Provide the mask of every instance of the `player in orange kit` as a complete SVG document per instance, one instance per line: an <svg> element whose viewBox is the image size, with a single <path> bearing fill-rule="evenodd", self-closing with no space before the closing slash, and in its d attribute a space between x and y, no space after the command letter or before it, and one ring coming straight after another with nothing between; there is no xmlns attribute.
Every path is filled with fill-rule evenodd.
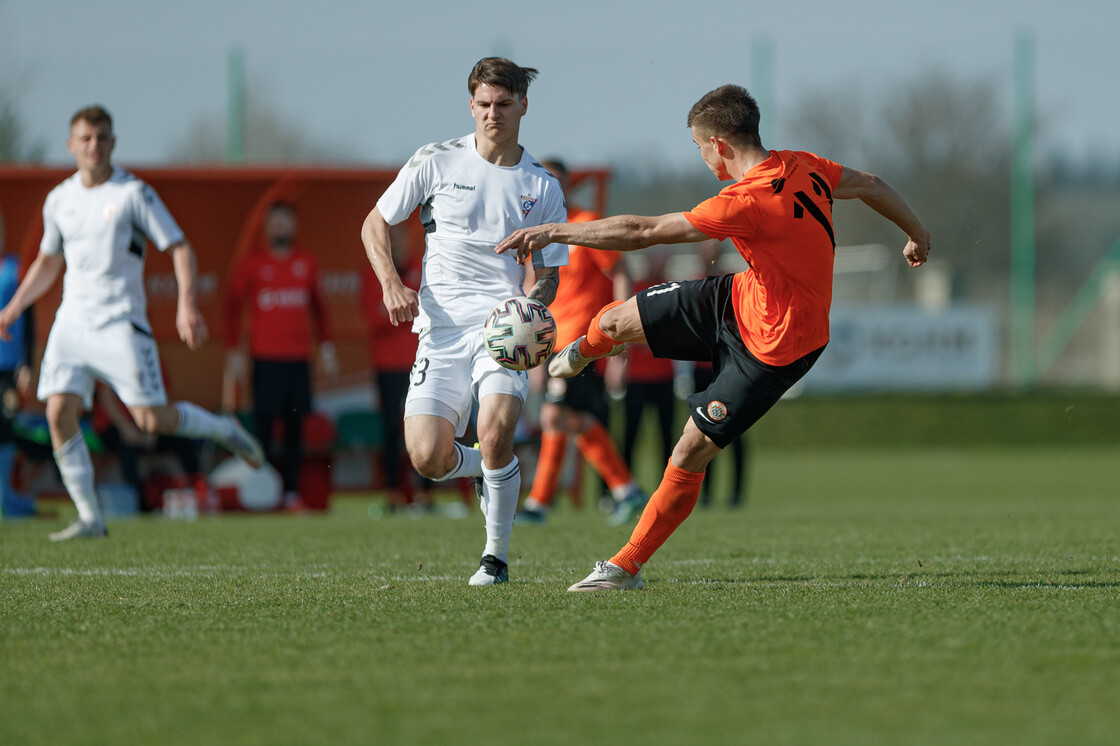
<svg viewBox="0 0 1120 746"><path fill-rule="evenodd" d="M703 96L691 109L686 122L703 161L718 179L736 182L690 211L653 217L624 215L578 224L546 224L517 230L496 246L496 252L516 251L519 258L554 241L628 252L654 245L729 239L750 266L744 272L655 286L622 303L607 304L593 319L585 335L551 360L549 374L568 377L627 342L645 342L658 357L714 362L715 377L711 386L688 397L689 417L662 479L628 541L609 561L600 561L585 579L570 586L569 591L625 590L642 588L641 568L695 508L706 466L718 452L762 417L813 365L828 342L835 242L832 220L833 199L859 199L899 227L908 238L902 254L912 268L925 264L930 248L930 232L906 201L882 179L806 152L766 150L759 136L759 109L753 98L740 86L726 85Z"/></svg>
<svg viewBox="0 0 1120 746"><path fill-rule="evenodd" d="M613 525L625 524L639 512L646 502L604 424L607 418L607 402L603 374L591 365L587 370L570 379L550 377L546 382L545 401L540 411L541 445L534 481L518 517L520 523L540 523L546 519L556 490L570 437L606 483L616 503L608 521ZM602 304L629 296L630 283L621 254L616 252L596 251L573 245L569 247L569 264L560 268L560 287L550 309L557 323L557 346L562 347L579 338ZM570 183L568 170L562 162L552 159L541 164L558 179L566 194ZM568 222L586 222L600 217L595 213L569 203Z"/></svg>

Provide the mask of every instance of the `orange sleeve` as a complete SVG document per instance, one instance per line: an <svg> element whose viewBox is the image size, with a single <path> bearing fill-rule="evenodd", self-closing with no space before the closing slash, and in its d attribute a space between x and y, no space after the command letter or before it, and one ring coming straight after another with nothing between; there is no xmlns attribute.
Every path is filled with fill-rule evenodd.
<svg viewBox="0 0 1120 746"><path fill-rule="evenodd" d="M754 234L758 225L757 212L753 200L744 195L727 195L721 193L697 205L690 211L684 212L684 216L691 224L710 238L723 240L731 236L748 237Z"/></svg>
<svg viewBox="0 0 1120 746"><path fill-rule="evenodd" d="M802 151L797 153L798 157L804 160L811 165L814 171L818 173L834 188L838 185L841 178L843 169L842 165L836 162L823 158L812 153Z"/></svg>

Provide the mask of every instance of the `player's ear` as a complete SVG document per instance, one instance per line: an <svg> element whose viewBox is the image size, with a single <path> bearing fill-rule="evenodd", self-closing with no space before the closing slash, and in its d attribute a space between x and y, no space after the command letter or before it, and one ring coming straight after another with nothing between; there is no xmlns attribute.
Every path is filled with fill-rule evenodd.
<svg viewBox="0 0 1120 746"><path fill-rule="evenodd" d="M523 116L527 113L527 109L528 103L527 96L523 96L521 99L521 115Z"/></svg>

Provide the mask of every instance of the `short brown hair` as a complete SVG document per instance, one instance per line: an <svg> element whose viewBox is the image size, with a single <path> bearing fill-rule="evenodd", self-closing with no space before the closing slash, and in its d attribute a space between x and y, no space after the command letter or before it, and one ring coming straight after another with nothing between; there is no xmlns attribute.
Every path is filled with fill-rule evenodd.
<svg viewBox="0 0 1120 746"><path fill-rule="evenodd" d="M687 125L705 134L723 137L737 144L762 147L759 132L760 112L756 101L743 86L728 84L707 93L692 107L688 115Z"/></svg>
<svg viewBox="0 0 1120 746"><path fill-rule="evenodd" d="M526 97L529 84L538 76L538 72L535 68L521 67L504 57L486 57L481 59L475 64L468 78L468 91L473 96L478 86L485 84L505 89L519 97Z"/></svg>
<svg viewBox="0 0 1120 746"><path fill-rule="evenodd" d="M92 105L82 109L75 113L70 122L71 128L79 121L84 121L92 125L97 125L103 123L107 123L112 130L112 118L106 109L98 105Z"/></svg>

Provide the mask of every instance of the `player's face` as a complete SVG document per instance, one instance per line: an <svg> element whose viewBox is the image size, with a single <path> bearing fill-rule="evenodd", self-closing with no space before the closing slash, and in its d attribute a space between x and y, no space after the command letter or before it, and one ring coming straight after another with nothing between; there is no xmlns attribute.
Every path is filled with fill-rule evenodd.
<svg viewBox="0 0 1120 746"><path fill-rule="evenodd" d="M79 120L73 124L67 144L70 152L76 159L79 170L86 171L97 171L109 167L111 153L115 145L115 139L110 124L106 122L92 124L84 120Z"/></svg>
<svg viewBox="0 0 1120 746"><path fill-rule="evenodd" d="M471 100L471 113L476 122L476 133L497 144L516 143L520 121L527 109L527 98L517 96L504 88L481 83L475 90Z"/></svg>
<svg viewBox="0 0 1120 746"><path fill-rule="evenodd" d="M694 142L700 150L700 154L702 159L712 173L720 180L727 180L733 178L728 172L722 158L719 155L714 137L706 136L693 127L691 129Z"/></svg>
<svg viewBox="0 0 1120 746"><path fill-rule="evenodd" d="M292 247L296 230L296 217L290 210L279 208L271 211L267 214L264 225L264 232L270 245L279 250L286 250Z"/></svg>

